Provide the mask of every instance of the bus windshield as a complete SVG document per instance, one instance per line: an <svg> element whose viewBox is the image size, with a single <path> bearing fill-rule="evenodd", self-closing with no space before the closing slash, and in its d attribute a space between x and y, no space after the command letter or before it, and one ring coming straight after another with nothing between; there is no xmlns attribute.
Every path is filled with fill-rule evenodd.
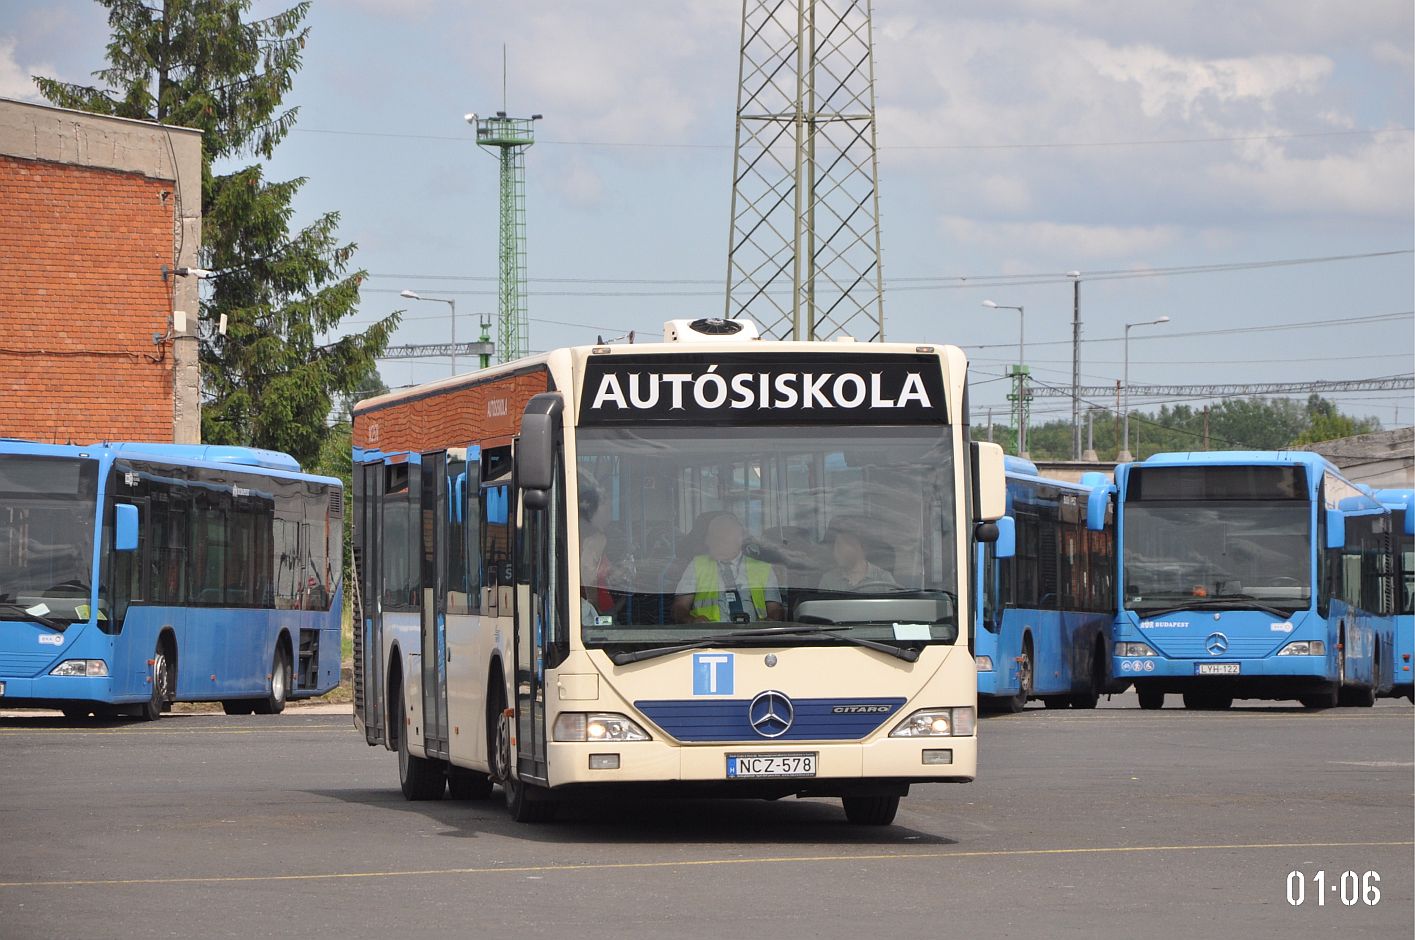
<svg viewBox="0 0 1415 940"><path fill-rule="evenodd" d="M22 455L4 455L0 457L0 621L42 618L50 622L68 623L87 620L90 595L97 485L96 461Z"/></svg>
<svg viewBox="0 0 1415 940"><path fill-rule="evenodd" d="M1173 609L1195 600L1208 607L1223 604L1240 608L1246 603L1291 610L1307 607L1311 597L1312 539L1310 504L1304 501L1224 501L1127 502L1124 511L1124 590L1127 608L1141 610Z"/></svg>
<svg viewBox="0 0 1415 940"><path fill-rule="evenodd" d="M958 636L955 588L956 514L950 427L921 425L910 427L668 427L579 430L577 439L580 528L580 617L586 646L637 650L721 639L777 645L867 641L895 647L954 642Z"/></svg>

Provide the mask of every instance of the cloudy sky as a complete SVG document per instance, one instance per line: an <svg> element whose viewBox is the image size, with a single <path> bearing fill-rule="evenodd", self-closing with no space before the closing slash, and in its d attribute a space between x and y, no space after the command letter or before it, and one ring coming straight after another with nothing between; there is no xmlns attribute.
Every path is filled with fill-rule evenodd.
<svg viewBox="0 0 1415 940"><path fill-rule="evenodd" d="M1408 0L1168 0L875 0L875 29L887 336L892 339L957 342L971 349L980 382L1016 356L1017 314L982 308L983 299L1026 307L1028 359L1041 382L1069 383L1071 290L1062 277L1009 286L969 283L971 277L1136 270L1401 251L1385 257L1196 274L1083 282L1083 380L1100 384L1120 378L1123 323L1170 315L1170 324L1131 334L1132 382L1230 382L1372 377L1410 372L1415 365L1412 318L1415 86L1412 7ZM478 311L495 309L496 164L474 147L462 114L502 107L502 46L507 47L511 114L544 113L528 163L532 344L538 350L626 332L654 333L667 317L720 314L723 303L741 3L736 0L314 0L311 41L292 97L301 121L268 169L273 177L308 176L298 207L302 218L336 208L370 278L358 320L403 306L398 289L456 292L466 340ZM31 73L81 80L100 64L107 35L103 10L87 0L7 0L0 8L0 96L32 98ZM399 342L441 341L448 333L443 305L412 303ZM1349 410L1410 424L1410 393L1341 395ZM393 386L445 375L446 363L386 363L384 377ZM975 406L1003 405L1003 382L977 386ZM1287 325L1286 330L1215 334L1211 330ZM1070 411L1062 399L1036 409ZM281 6L256 0L257 13Z"/></svg>

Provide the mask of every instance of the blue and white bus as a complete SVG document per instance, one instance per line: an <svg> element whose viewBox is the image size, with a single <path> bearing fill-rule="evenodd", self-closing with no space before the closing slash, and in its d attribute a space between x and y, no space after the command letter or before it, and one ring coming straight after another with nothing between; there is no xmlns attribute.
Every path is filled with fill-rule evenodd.
<svg viewBox="0 0 1415 940"><path fill-rule="evenodd" d="M1102 511L1088 517L1089 494L1097 487L1109 487L1109 477L1092 473L1080 484L1040 477L1035 465L1019 457L1006 457L1007 513L997 543L978 543L978 607L973 641L981 706L996 711L1019 712L1030 698L1040 698L1049 708L1094 708L1100 695L1111 690L1111 636L1114 617L1114 517L1110 500L1103 500Z"/></svg>
<svg viewBox="0 0 1415 940"><path fill-rule="evenodd" d="M1376 696L1391 692L1395 612L1394 546L1390 511L1319 455L1297 452L1166 453L1117 468L1120 607L1116 622L1115 672L1134 683L1142 709L1162 708L1166 693L1182 693L1186 708L1228 709L1235 698L1297 699L1308 708L1372 704Z"/></svg>
<svg viewBox="0 0 1415 940"><path fill-rule="evenodd" d="M1395 655L1391 657L1393 692L1415 702L1415 675L1412 671L1415 657L1415 490L1380 490L1375 496L1391 511L1393 532L1395 533L1397 574L1396 597Z"/></svg>
<svg viewBox="0 0 1415 940"><path fill-rule="evenodd" d="M306 475L288 455L245 448L127 443L65 447L0 439L0 708L58 708L71 717L129 715L153 721L175 701L221 701L228 714L280 712L288 699L323 694L339 683L344 491L338 479Z"/></svg>

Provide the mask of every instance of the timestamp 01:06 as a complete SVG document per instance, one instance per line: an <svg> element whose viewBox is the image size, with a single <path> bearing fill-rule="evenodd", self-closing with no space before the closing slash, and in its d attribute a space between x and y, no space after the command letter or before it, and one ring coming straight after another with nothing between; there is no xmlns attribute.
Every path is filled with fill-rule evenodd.
<svg viewBox="0 0 1415 940"><path fill-rule="evenodd" d="M1318 906L1325 906L1330 895L1333 904L1339 903L1348 907L1360 905L1375 906L1380 902L1381 894L1379 887L1381 878L1378 872L1369 870L1362 873L1351 870L1329 873L1321 869L1310 874L1295 870L1288 873L1286 886L1288 903L1294 907L1303 905L1310 900Z"/></svg>

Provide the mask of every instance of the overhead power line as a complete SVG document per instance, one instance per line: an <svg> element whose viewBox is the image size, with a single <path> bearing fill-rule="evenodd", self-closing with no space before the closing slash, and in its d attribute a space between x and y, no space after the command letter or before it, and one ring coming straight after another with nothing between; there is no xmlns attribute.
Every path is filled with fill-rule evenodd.
<svg viewBox="0 0 1415 940"><path fill-rule="evenodd" d="M1128 396L1132 398L1208 398L1300 394L1330 392L1389 391L1415 388L1415 373L1365 379L1298 382L1240 383L1176 385L1129 385ZM1072 389L1048 385L1041 385L1031 390L1031 396L1037 398L1053 397L1072 398ZM1075 393L1079 396L1102 396L1114 393L1116 386L1080 386Z"/></svg>

